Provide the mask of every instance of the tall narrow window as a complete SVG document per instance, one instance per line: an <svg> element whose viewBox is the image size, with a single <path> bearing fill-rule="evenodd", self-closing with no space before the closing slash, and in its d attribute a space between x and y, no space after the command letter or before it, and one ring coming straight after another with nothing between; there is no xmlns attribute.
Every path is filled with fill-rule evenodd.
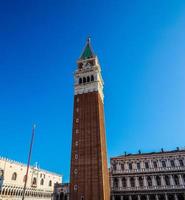
<svg viewBox="0 0 185 200"><path fill-rule="evenodd" d="M184 166L184 164L183 160L179 160L179 164L180 166Z"/></svg>
<svg viewBox="0 0 185 200"><path fill-rule="evenodd" d="M153 164L154 168L157 168L157 161L154 161Z"/></svg>
<svg viewBox="0 0 185 200"><path fill-rule="evenodd" d="M170 161L171 167L175 167L175 163L174 160L172 160Z"/></svg>
<svg viewBox="0 0 185 200"><path fill-rule="evenodd" d="M15 171L12 175L12 180L14 180L14 182L17 178L17 173Z"/></svg>
<svg viewBox="0 0 185 200"><path fill-rule="evenodd" d="M88 75L87 80L87 82L90 82L90 77Z"/></svg>
<svg viewBox="0 0 185 200"><path fill-rule="evenodd" d="M91 75L91 81L94 81L94 77L95 76Z"/></svg>
<svg viewBox="0 0 185 200"><path fill-rule="evenodd" d="M118 188L118 179L116 178L114 178L114 180L113 184L115 188Z"/></svg>
<svg viewBox="0 0 185 200"><path fill-rule="evenodd" d="M36 185L37 184L37 180L36 177L34 177L32 183L32 185Z"/></svg>
<svg viewBox="0 0 185 200"><path fill-rule="evenodd" d="M74 186L74 190L76 191L78 187L76 183Z"/></svg>
<svg viewBox="0 0 185 200"><path fill-rule="evenodd" d="M139 177L139 186L142 187L143 187L143 178L141 177Z"/></svg>
<svg viewBox="0 0 185 200"><path fill-rule="evenodd" d="M176 175L173 176L175 185L179 185L179 177Z"/></svg>
<svg viewBox="0 0 185 200"><path fill-rule="evenodd" d="M83 83L86 83L86 79L87 78L83 77Z"/></svg>
<svg viewBox="0 0 185 200"><path fill-rule="evenodd" d="M79 78L79 84L82 84L82 78Z"/></svg>
<svg viewBox="0 0 185 200"><path fill-rule="evenodd" d="M148 162L145 162L145 168L148 169L149 167L149 166Z"/></svg>
<svg viewBox="0 0 185 200"><path fill-rule="evenodd" d="M166 162L164 161L162 161L162 167L166 168Z"/></svg>
<svg viewBox="0 0 185 200"><path fill-rule="evenodd" d="M112 166L114 171L116 171L117 167L116 168L116 164L113 164Z"/></svg>
<svg viewBox="0 0 185 200"><path fill-rule="evenodd" d="M124 178L126 177L122 178L122 185L124 188L127 187L126 178Z"/></svg>
<svg viewBox="0 0 185 200"><path fill-rule="evenodd" d="M132 176L130 180L131 187L135 187L135 180Z"/></svg>
<svg viewBox="0 0 185 200"><path fill-rule="evenodd" d="M137 169L138 169L142 168L140 167L140 163L137 163Z"/></svg>
<svg viewBox="0 0 185 200"><path fill-rule="evenodd" d="M161 186L161 180L160 176L156 176L156 182L158 186Z"/></svg>
<svg viewBox="0 0 185 200"><path fill-rule="evenodd" d="M26 175L24 175L23 180L24 183L26 180Z"/></svg>
<svg viewBox="0 0 185 200"><path fill-rule="evenodd" d="M40 185L44 185L44 179L41 179L40 184Z"/></svg>
<svg viewBox="0 0 185 200"><path fill-rule="evenodd" d="M50 188L52 185L52 181L50 179L49 184Z"/></svg>
<svg viewBox="0 0 185 200"><path fill-rule="evenodd" d="M132 170L132 163L129 163L129 169Z"/></svg>
<svg viewBox="0 0 185 200"><path fill-rule="evenodd" d="M150 176L147 177L147 182L149 187L152 186L152 180Z"/></svg>
<svg viewBox="0 0 185 200"><path fill-rule="evenodd" d="M170 184L170 180L168 175L166 175L165 178L165 182L168 187Z"/></svg>
<svg viewBox="0 0 185 200"><path fill-rule="evenodd" d="M124 170L124 164L122 162L121 166L121 170L125 171Z"/></svg>

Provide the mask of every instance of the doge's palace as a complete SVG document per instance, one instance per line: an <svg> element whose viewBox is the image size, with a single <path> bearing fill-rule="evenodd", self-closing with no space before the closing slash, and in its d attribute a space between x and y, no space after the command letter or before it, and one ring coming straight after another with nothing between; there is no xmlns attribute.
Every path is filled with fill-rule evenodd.
<svg viewBox="0 0 185 200"><path fill-rule="evenodd" d="M22 163L4 158L0 157L0 200L21 200L22 198L26 172L26 165ZM25 199L35 200L40 199L52 199L54 188L55 183L62 183L62 176L58 174L41 169L39 167L35 166L30 166L27 183L26 191L25 195Z"/></svg>

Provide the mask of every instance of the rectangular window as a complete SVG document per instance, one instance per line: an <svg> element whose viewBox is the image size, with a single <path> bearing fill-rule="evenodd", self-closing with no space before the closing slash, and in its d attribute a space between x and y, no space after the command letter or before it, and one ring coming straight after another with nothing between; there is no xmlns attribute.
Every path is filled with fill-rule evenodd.
<svg viewBox="0 0 185 200"><path fill-rule="evenodd" d="M138 169L142 168L140 167L140 163L137 163L137 169Z"/></svg>
<svg viewBox="0 0 185 200"><path fill-rule="evenodd" d="M157 168L157 162L155 160L153 163L154 168Z"/></svg>
<svg viewBox="0 0 185 200"><path fill-rule="evenodd" d="M145 162L145 168L148 169L149 167L149 166L148 162Z"/></svg>

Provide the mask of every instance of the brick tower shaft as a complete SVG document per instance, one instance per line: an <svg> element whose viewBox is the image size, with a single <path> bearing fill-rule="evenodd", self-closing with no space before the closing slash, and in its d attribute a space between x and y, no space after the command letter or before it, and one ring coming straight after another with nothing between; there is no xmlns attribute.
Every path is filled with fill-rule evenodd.
<svg viewBox="0 0 185 200"><path fill-rule="evenodd" d="M85 48L78 62L78 68L75 73L75 91L74 104L73 123L72 144L71 161L70 184L70 200L110 200L109 177L107 162L106 144L105 131L104 119L103 88L103 81L101 75L101 70L97 58L94 54L89 39L86 44Z"/></svg>

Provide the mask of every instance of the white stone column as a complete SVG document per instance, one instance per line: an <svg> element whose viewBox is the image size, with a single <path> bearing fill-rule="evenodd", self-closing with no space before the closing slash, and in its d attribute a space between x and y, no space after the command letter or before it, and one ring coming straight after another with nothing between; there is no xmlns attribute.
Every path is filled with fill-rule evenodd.
<svg viewBox="0 0 185 200"><path fill-rule="evenodd" d="M155 195L156 199L157 200L159 200L158 194Z"/></svg>
<svg viewBox="0 0 185 200"><path fill-rule="evenodd" d="M119 178L119 182L118 187L121 188L122 188L122 178Z"/></svg>
<svg viewBox="0 0 185 200"><path fill-rule="evenodd" d="M113 194L112 196L112 200L115 200L115 196Z"/></svg>
<svg viewBox="0 0 185 200"><path fill-rule="evenodd" d="M141 198L139 194L138 196L138 200L141 200Z"/></svg>
<svg viewBox="0 0 185 200"><path fill-rule="evenodd" d="M149 195L146 195L147 199L148 200L150 200Z"/></svg>
<svg viewBox="0 0 185 200"><path fill-rule="evenodd" d="M123 196L121 196L121 200L123 200Z"/></svg>
<svg viewBox="0 0 185 200"><path fill-rule="evenodd" d="M164 186L165 186L165 182L164 177L165 176L161 175L161 185Z"/></svg>
<svg viewBox="0 0 185 200"><path fill-rule="evenodd" d="M174 183L173 176L171 174L170 177L170 185L172 185L173 187Z"/></svg>
<svg viewBox="0 0 185 200"><path fill-rule="evenodd" d="M165 200L168 200L168 196L166 192L165 195Z"/></svg>
<svg viewBox="0 0 185 200"><path fill-rule="evenodd" d="M113 178L111 178L111 188L113 188Z"/></svg>
<svg viewBox="0 0 185 200"><path fill-rule="evenodd" d="M137 187L139 187L139 182L138 177L135 177L136 188Z"/></svg>
<svg viewBox="0 0 185 200"><path fill-rule="evenodd" d="M131 186L130 183L130 177L127 177L126 179L127 187L129 188Z"/></svg>
<svg viewBox="0 0 185 200"><path fill-rule="evenodd" d="M174 194L175 200L178 200L177 194Z"/></svg>
<svg viewBox="0 0 185 200"><path fill-rule="evenodd" d="M129 200L132 200L132 196L130 194L129 196Z"/></svg>
<svg viewBox="0 0 185 200"><path fill-rule="evenodd" d="M147 187L146 175L145 177L144 175L143 179L144 187Z"/></svg>
<svg viewBox="0 0 185 200"><path fill-rule="evenodd" d="M183 185L184 184L183 181L181 173L180 175L178 175L180 185Z"/></svg>
<svg viewBox="0 0 185 200"><path fill-rule="evenodd" d="M152 186L156 186L156 181L155 176L152 176Z"/></svg>

